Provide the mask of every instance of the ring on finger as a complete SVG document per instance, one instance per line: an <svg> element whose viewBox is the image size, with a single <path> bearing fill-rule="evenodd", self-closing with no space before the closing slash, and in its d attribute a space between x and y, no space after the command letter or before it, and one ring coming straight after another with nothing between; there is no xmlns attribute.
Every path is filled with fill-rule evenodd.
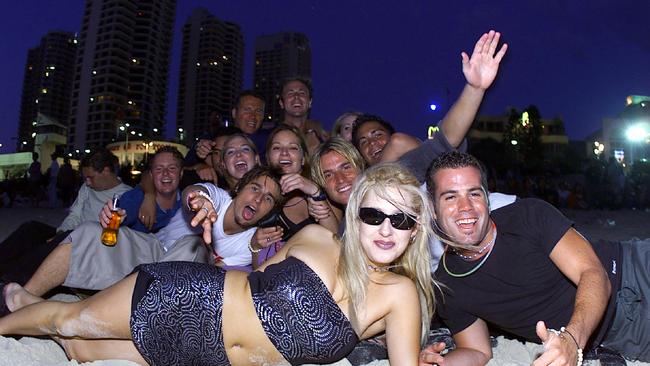
<svg viewBox="0 0 650 366"><path fill-rule="evenodd" d="M205 207L202 207L201 210L204 210L207 216L208 213L209 215L209 209Z"/></svg>
<svg viewBox="0 0 650 366"><path fill-rule="evenodd" d="M266 237L266 241L267 243L270 242L270 237Z"/></svg>

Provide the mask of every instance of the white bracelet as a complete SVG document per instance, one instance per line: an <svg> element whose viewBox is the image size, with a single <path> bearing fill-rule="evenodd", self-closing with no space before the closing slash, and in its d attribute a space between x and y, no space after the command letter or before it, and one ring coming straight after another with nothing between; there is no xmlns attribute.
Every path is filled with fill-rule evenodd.
<svg viewBox="0 0 650 366"><path fill-rule="evenodd" d="M248 249L249 249L251 253L257 253L259 252L264 248L254 249L252 246L251 242L249 241L248 245Z"/></svg>
<svg viewBox="0 0 650 366"><path fill-rule="evenodd" d="M550 328L546 329L550 332L563 338L567 338L561 334L565 333L569 335L574 342L576 346L577 354L576 366L582 366L583 362L583 351L579 346L576 339L575 338L566 328L567 327L561 327L559 331L555 329Z"/></svg>
<svg viewBox="0 0 650 366"><path fill-rule="evenodd" d="M215 211L216 211L216 207L211 197L205 192L202 190L198 189L194 191L191 192L196 192L196 196L194 198L198 196L205 198L212 206ZM188 208L192 211L194 211L190 205L190 197L188 193L188 198L186 203Z"/></svg>

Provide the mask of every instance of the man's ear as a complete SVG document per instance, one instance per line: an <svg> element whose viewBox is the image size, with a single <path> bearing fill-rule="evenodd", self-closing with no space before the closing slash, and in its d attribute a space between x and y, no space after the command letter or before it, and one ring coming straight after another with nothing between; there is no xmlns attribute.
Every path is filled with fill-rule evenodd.
<svg viewBox="0 0 650 366"><path fill-rule="evenodd" d="M259 154L256 154L255 157L255 161L256 165L261 165L260 163Z"/></svg>
<svg viewBox="0 0 650 366"><path fill-rule="evenodd" d="M432 216L433 220L437 220L437 216L436 212L435 205L432 198L430 197L429 196L430 200L430 206L432 214Z"/></svg>
<svg viewBox="0 0 650 366"><path fill-rule="evenodd" d="M235 121L237 112L237 108L232 108L231 113L231 114L233 121Z"/></svg>
<svg viewBox="0 0 650 366"><path fill-rule="evenodd" d="M282 109L284 110L285 107L283 102L281 98L279 98L278 101L279 104Z"/></svg>
<svg viewBox="0 0 650 366"><path fill-rule="evenodd" d="M308 107L311 108L312 106L312 99L310 99L309 102Z"/></svg>

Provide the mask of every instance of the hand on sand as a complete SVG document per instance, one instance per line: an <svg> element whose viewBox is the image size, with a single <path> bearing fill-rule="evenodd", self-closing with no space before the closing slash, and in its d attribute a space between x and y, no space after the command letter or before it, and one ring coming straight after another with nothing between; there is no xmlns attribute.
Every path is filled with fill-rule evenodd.
<svg viewBox="0 0 650 366"><path fill-rule="evenodd" d="M419 359L419 366L444 365L444 357L440 353L445 350L446 344L443 342L438 342L430 345L421 351Z"/></svg>

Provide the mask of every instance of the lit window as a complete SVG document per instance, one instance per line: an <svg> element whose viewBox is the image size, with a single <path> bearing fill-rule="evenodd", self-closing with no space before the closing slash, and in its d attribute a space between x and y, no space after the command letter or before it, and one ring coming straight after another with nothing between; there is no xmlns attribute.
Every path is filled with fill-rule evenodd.
<svg viewBox="0 0 650 366"><path fill-rule="evenodd" d="M94 69L92 72L93 75L96 75L97 73L96 69L95 71Z"/></svg>
<svg viewBox="0 0 650 366"><path fill-rule="evenodd" d="M133 63L137 63L138 62L137 59L133 58L132 61Z"/></svg>
<svg viewBox="0 0 650 366"><path fill-rule="evenodd" d="M94 102L94 98L92 97L90 97L89 100L90 102Z"/></svg>
<svg viewBox="0 0 650 366"><path fill-rule="evenodd" d="M40 91L44 94L48 94L46 93L48 92L46 88L44 88Z"/></svg>

